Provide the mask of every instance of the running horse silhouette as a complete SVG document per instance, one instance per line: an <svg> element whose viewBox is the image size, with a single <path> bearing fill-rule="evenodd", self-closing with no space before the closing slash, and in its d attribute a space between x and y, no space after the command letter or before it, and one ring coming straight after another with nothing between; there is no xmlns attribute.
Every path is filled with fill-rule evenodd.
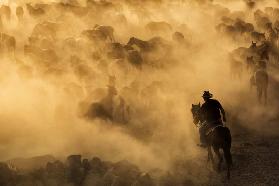
<svg viewBox="0 0 279 186"><path fill-rule="evenodd" d="M257 95L258 101L261 105L263 99L265 106L267 103L267 93L269 82L269 77L268 73L266 69L266 61L262 60L260 62L259 60L257 67L255 71L252 75L250 79L250 85L251 89L254 85L255 86L257 90Z"/></svg>
<svg viewBox="0 0 279 186"><path fill-rule="evenodd" d="M225 160L227 165L227 178L230 179L230 169L232 165L232 158L230 150L231 148L231 137L230 130L226 127L219 125L218 126L211 128L208 129L206 133L206 137L208 154L208 163L211 159L213 166L214 162L213 155L211 150L211 146L212 147L219 160L218 165L218 171L220 171L223 160L223 156L221 155L219 150L222 149L224 153ZM191 111L193 116L194 122L195 125L200 128L205 126L206 122L202 119L201 110L201 106L200 104L196 105L192 104L192 108Z"/></svg>
<svg viewBox="0 0 279 186"><path fill-rule="evenodd" d="M254 76L255 80L255 84L257 88L257 94L259 103L263 102L262 101L262 96L265 96L263 97L264 101L264 104L267 104L267 97L268 81L268 74L265 69L261 69L263 68L259 69L255 72Z"/></svg>

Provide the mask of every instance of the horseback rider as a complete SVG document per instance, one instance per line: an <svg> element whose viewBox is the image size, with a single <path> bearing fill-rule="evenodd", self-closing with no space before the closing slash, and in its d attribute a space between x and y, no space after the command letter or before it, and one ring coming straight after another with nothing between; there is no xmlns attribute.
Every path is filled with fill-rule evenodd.
<svg viewBox="0 0 279 186"><path fill-rule="evenodd" d="M226 119L225 112L221 104L216 100L211 98L214 96L208 91L204 91L203 95L202 96L205 102L202 104L201 109L201 115L203 119L204 123L204 125L200 128L199 133L200 131L200 140L201 144L200 145L201 147L205 147L206 145L206 134L209 130L214 128L215 127L220 125L223 126L223 122L226 122ZM222 118L223 118L223 120L222 122ZM223 117L220 116L222 115Z"/></svg>

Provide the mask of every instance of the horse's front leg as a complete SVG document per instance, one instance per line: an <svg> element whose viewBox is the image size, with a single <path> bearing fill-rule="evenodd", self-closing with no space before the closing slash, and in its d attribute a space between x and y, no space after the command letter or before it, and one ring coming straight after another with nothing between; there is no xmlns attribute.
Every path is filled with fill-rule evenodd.
<svg viewBox="0 0 279 186"><path fill-rule="evenodd" d="M210 147L210 145L207 147L208 151L208 162L211 160L214 165L213 153L212 155L211 145Z"/></svg>
<svg viewBox="0 0 279 186"><path fill-rule="evenodd" d="M210 154L208 149L208 157L207 162L211 161L210 160ZM209 146L209 148L210 148L210 147Z"/></svg>
<svg viewBox="0 0 279 186"><path fill-rule="evenodd" d="M217 147L213 147L214 151L217 156L219 161L218 164L218 171L222 170L221 169L221 167L223 160L223 158L221 154L220 153L219 149Z"/></svg>

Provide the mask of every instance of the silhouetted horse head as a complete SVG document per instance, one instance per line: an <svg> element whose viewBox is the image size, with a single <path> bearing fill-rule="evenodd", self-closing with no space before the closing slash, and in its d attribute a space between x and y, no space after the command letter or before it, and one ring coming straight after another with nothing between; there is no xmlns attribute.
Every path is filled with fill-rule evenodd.
<svg viewBox="0 0 279 186"><path fill-rule="evenodd" d="M200 103L196 105L194 104L192 104L192 106L191 111L193 116L194 122L195 124L199 124L197 123L201 120L200 117L200 111L201 107Z"/></svg>
<svg viewBox="0 0 279 186"><path fill-rule="evenodd" d="M246 60L249 61L253 61L253 56L249 56L251 57L247 57Z"/></svg>
<svg viewBox="0 0 279 186"><path fill-rule="evenodd" d="M134 44L136 40L136 38L135 37L131 37L128 42L127 45L130 46Z"/></svg>
<svg viewBox="0 0 279 186"><path fill-rule="evenodd" d="M257 43L252 41L251 46L250 44L250 48L256 48L257 47Z"/></svg>
<svg viewBox="0 0 279 186"><path fill-rule="evenodd" d="M135 45L141 49L139 50L141 50L145 51L150 50L150 44L146 41L133 37L131 37L128 42L126 46L131 46Z"/></svg>

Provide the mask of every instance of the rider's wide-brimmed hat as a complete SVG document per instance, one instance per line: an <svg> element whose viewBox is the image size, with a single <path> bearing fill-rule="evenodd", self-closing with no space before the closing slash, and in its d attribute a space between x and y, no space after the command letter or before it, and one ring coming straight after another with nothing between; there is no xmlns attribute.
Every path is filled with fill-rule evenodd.
<svg viewBox="0 0 279 186"><path fill-rule="evenodd" d="M209 91L204 91L204 92L202 96L204 98L212 98L213 97L213 93L212 95Z"/></svg>

